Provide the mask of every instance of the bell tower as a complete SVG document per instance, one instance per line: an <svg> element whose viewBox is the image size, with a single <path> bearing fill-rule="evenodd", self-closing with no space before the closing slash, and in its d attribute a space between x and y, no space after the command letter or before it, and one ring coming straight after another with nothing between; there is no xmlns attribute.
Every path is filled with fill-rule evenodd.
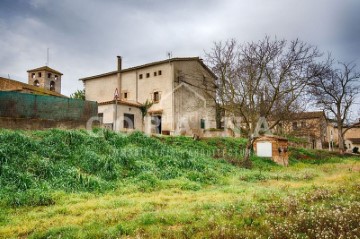
<svg viewBox="0 0 360 239"><path fill-rule="evenodd" d="M62 73L51 68L47 66L42 67L26 71L28 72L28 84L59 93L61 93L61 78L63 74Z"/></svg>

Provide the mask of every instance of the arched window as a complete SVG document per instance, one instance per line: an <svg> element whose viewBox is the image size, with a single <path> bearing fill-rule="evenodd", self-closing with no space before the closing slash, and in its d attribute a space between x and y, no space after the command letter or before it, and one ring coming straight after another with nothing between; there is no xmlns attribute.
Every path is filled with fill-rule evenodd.
<svg viewBox="0 0 360 239"><path fill-rule="evenodd" d="M52 81L50 83L50 91L55 91L55 83L56 82Z"/></svg>
<svg viewBox="0 0 360 239"><path fill-rule="evenodd" d="M33 83L34 86L39 87L40 85L39 81L37 80L36 79Z"/></svg>

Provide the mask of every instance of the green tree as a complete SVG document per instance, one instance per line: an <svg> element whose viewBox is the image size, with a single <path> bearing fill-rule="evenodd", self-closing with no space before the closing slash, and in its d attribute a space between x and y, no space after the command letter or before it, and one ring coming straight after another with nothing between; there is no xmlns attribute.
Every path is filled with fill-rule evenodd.
<svg viewBox="0 0 360 239"><path fill-rule="evenodd" d="M85 89L81 90L78 90L71 94L70 97L70 98L77 99L85 100Z"/></svg>
<svg viewBox="0 0 360 239"><path fill-rule="evenodd" d="M142 126L144 129L144 121L145 117L148 113L148 111L151 107L153 104L153 102L148 100L146 100L145 103L144 103L140 106L140 110L142 114Z"/></svg>

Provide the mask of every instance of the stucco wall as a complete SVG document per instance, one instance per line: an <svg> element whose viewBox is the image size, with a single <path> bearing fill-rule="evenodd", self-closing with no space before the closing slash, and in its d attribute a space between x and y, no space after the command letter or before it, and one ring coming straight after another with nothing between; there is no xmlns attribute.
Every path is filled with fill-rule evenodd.
<svg viewBox="0 0 360 239"><path fill-rule="evenodd" d="M131 132L135 130L142 131L142 120L141 111L136 107L124 105L117 105L117 119L115 124L114 125L115 111L115 104L108 104L104 105L99 105L98 109L99 113L103 113L103 124L112 124L113 130L124 132ZM127 114L133 114L134 116L134 129L126 129L122 126L124 126L123 119L124 121L124 116L125 112Z"/></svg>
<svg viewBox="0 0 360 239"><path fill-rule="evenodd" d="M128 100L138 102L142 104L148 100L153 101L153 92L160 92L160 102L154 102L153 106L149 110L149 112L162 111L162 130L172 130L173 119L172 112L172 81L173 83L172 64L174 63L166 63L164 64L158 64L160 65L146 67L141 69L122 73L121 78L121 92L128 92ZM140 79L139 75L142 75L142 79ZM161 71L161 75L159 75L159 71ZM149 73L149 77L145 76ZM154 74L156 71L156 77Z"/></svg>
<svg viewBox="0 0 360 239"><path fill-rule="evenodd" d="M213 83L215 79L202 67L198 61L183 61L179 62L175 62L174 73L175 73L174 92L174 128L183 132L185 123L185 127L190 127L190 131L194 131L195 134L200 128L200 120L205 119L205 129L216 128L216 122L215 118L216 112L214 99L214 92ZM212 97L205 93L206 92L213 94ZM191 133L189 132L185 134Z"/></svg>
<svg viewBox="0 0 360 239"><path fill-rule="evenodd" d="M88 80L84 82L85 92L85 96L86 100L93 101L101 102L110 101L114 99L114 93L117 87L119 89L117 73L109 76L105 76L100 78Z"/></svg>

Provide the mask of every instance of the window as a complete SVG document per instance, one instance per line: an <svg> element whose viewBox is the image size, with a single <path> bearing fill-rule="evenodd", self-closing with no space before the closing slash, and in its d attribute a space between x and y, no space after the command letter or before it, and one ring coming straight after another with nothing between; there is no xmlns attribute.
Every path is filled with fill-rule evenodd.
<svg viewBox="0 0 360 239"><path fill-rule="evenodd" d="M153 95L153 101L155 102L159 102L160 100L160 94L157 90L157 92L154 92Z"/></svg>
<svg viewBox="0 0 360 239"><path fill-rule="evenodd" d="M32 78L35 78L36 74L34 73L32 73Z"/></svg>
<svg viewBox="0 0 360 239"><path fill-rule="evenodd" d="M121 93L123 94L122 98L124 99L128 99L129 94L130 93L126 92Z"/></svg>
<svg viewBox="0 0 360 239"><path fill-rule="evenodd" d="M52 81L50 83L50 91L55 91L55 83L56 82Z"/></svg>
<svg viewBox="0 0 360 239"><path fill-rule="evenodd" d="M129 129L133 129L135 128L134 125L134 114L126 114L125 112L124 117L123 124L123 128Z"/></svg>
<svg viewBox="0 0 360 239"><path fill-rule="evenodd" d="M157 72L154 72L154 76L157 76Z"/></svg>
<svg viewBox="0 0 360 239"><path fill-rule="evenodd" d="M51 75L53 74L49 73L48 74L48 78L51 78Z"/></svg>
<svg viewBox="0 0 360 239"><path fill-rule="evenodd" d="M55 80L58 80L58 76L56 74L55 76Z"/></svg>
<svg viewBox="0 0 360 239"><path fill-rule="evenodd" d="M140 74L139 77L139 79L143 79L143 74Z"/></svg>
<svg viewBox="0 0 360 239"><path fill-rule="evenodd" d="M42 73L40 71L38 74L38 77L41 77L42 75Z"/></svg>
<svg viewBox="0 0 360 239"><path fill-rule="evenodd" d="M201 119L200 122L200 127L201 129L205 129L205 119Z"/></svg>
<svg viewBox="0 0 360 239"><path fill-rule="evenodd" d="M146 78L149 78L150 77L150 73L146 73Z"/></svg>
<svg viewBox="0 0 360 239"><path fill-rule="evenodd" d="M292 125L293 130L296 130L298 128L297 123L298 122L293 122Z"/></svg>
<svg viewBox="0 0 360 239"><path fill-rule="evenodd" d="M160 69L158 72L158 75L162 75L162 71Z"/></svg>
<svg viewBox="0 0 360 239"><path fill-rule="evenodd" d="M33 84L34 86L39 87L40 85L39 81L37 80L35 80Z"/></svg>

